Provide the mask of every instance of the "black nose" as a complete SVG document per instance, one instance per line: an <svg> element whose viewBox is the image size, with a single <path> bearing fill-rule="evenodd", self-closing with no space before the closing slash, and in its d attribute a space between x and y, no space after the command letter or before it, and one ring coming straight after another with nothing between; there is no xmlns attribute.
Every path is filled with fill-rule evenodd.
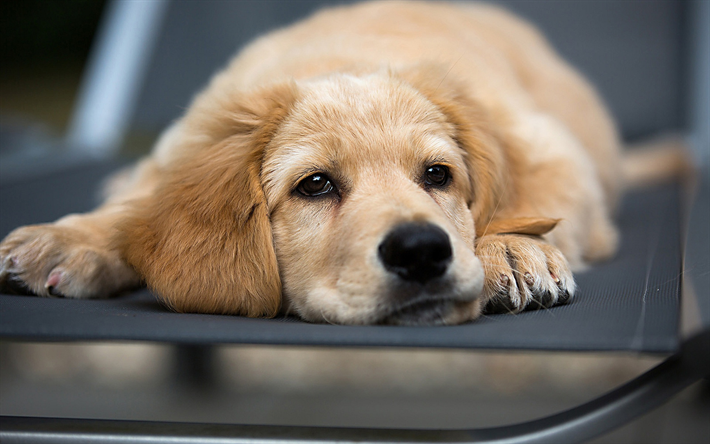
<svg viewBox="0 0 710 444"><path fill-rule="evenodd" d="M378 252L380 259L387 270L398 275L404 280L424 283L444 274L452 257L452 250L448 235L436 225L425 223L407 223L398 226L388 234L379 246Z"/></svg>

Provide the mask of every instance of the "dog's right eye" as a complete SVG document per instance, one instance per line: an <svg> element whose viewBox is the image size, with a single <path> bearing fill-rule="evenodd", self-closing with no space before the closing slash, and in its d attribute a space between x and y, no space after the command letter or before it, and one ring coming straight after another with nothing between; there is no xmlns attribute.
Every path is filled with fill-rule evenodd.
<svg viewBox="0 0 710 444"><path fill-rule="evenodd" d="M446 166L442 165L433 165L425 170L425 183L430 186L443 187L449 182L451 178L451 174L449 170Z"/></svg>
<svg viewBox="0 0 710 444"><path fill-rule="evenodd" d="M310 197L321 196L335 191L335 187L329 177L322 173L315 173L301 180L297 187L297 191L302 195Z"/></svg>

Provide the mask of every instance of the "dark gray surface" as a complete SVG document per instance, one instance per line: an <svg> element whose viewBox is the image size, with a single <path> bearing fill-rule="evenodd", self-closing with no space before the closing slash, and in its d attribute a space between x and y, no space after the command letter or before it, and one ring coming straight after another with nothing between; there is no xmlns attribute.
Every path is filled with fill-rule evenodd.
<svg viewBox="0 0 710 444"><path fill-rule="evenodd" d="M502 0L490 2L502 4L537 25L561 54L584 74L595 85L613 113L625 138L634 139L681 128L684 123L685 64L683 46L688 31L685 26L687 2L671 0L617 1ZM154 131L160 130L184 111L194 94L206 85L210 77L247 43L270 30L287 25L305 17L320 7L353 2L328 0L258 0L207 2L194 0L182 0L171 3L141 95L134 120L135 126Z"/></svg>
<svg viewBox="0 0 710 444"><path fill-rule="evenodd" d="M108 300L46 299L28 296L0 295L0 338L40 341L119 340L201 343L288 344L335 346L385 346L564 350L630 350L650 352L674 352L678 346L677 326L680 265L680 248L678 190L671 185L633 194L626 199L619 221L623 231L622 248L615 259L577 276L579 286L578 297L570 305L513 315L488 316L468 324L449 327L339 326L304 323L294 319L253 319L229 316L172 313L165 309L145 290ZM66 171L35 181L27 181L0 189L0 235L21 224L49 221L68 212L86 210L92 206L95 185L111 167L104 165L95 165Z"/></svg>

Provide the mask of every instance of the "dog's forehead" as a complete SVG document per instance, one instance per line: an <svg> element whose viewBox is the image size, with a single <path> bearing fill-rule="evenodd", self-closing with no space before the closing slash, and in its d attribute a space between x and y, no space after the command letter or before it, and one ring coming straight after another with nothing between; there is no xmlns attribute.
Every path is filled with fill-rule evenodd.
<svg viewBox="0 0 710 444"><path fill-rule="evenodd" d="M414 88L391 76L379 75L360 77L341 75L299 85L301 92L299 99L267 148L262 171L263 184L268 196L283 195L289 187L307 174L318 171L335 174L356 181L374 173L382 175L398 168L406 174L409 170L420 169L423 163L445 162L464 169L462 153L451 136L452 128L438 109Z"/></svg>
<svg viewBox="0 0 710 444"><path fill-rule="evenodd" d="M273 139L266 154L267 159L276 157L282 162L294 157L302 161L308 161L326 166L330 163L348 164L363 157L386 164L406 160L408 155L417 158L439 156L445 151L450 155L457 155L456 145L452 140L453 128L438 108L411 86L389 74L374 74L363 77L342 74L308 82L299 86L299 99Z"/></svg>
<svg viewBox="0 0 710 444"><path fill-rule="evenodd" d="M446 121L442 113L428 100L414 88L391 74L378 73L360 77L344 74L332 76L299 84L302 95L292 111L291 123L300 129L309 129L314 132L333 131L348 131L356 135L363 129L383 129L408 125L416 125L434 127L444 125Z"/></svg>

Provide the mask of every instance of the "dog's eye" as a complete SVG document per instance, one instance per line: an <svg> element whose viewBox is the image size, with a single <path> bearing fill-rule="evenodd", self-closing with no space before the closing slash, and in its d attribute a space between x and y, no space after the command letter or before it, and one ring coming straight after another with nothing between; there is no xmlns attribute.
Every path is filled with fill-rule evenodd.
<svg viewBox="0 0 710 444"><path fill-rule="evenodd" d="M297 186L297 191L304 196L320 196L335 191L335 188L328 176L322 173L315 173L303 179Z"/></svg>
<svg viewBox="0 0 710 444"><path fill-rule="evenodd" d="M425 181L427 185L434 186L443 186L447 184L450 178L450 174L449 170L446 166L440 165L434 165L426 169L425 176Z"/></svg>

